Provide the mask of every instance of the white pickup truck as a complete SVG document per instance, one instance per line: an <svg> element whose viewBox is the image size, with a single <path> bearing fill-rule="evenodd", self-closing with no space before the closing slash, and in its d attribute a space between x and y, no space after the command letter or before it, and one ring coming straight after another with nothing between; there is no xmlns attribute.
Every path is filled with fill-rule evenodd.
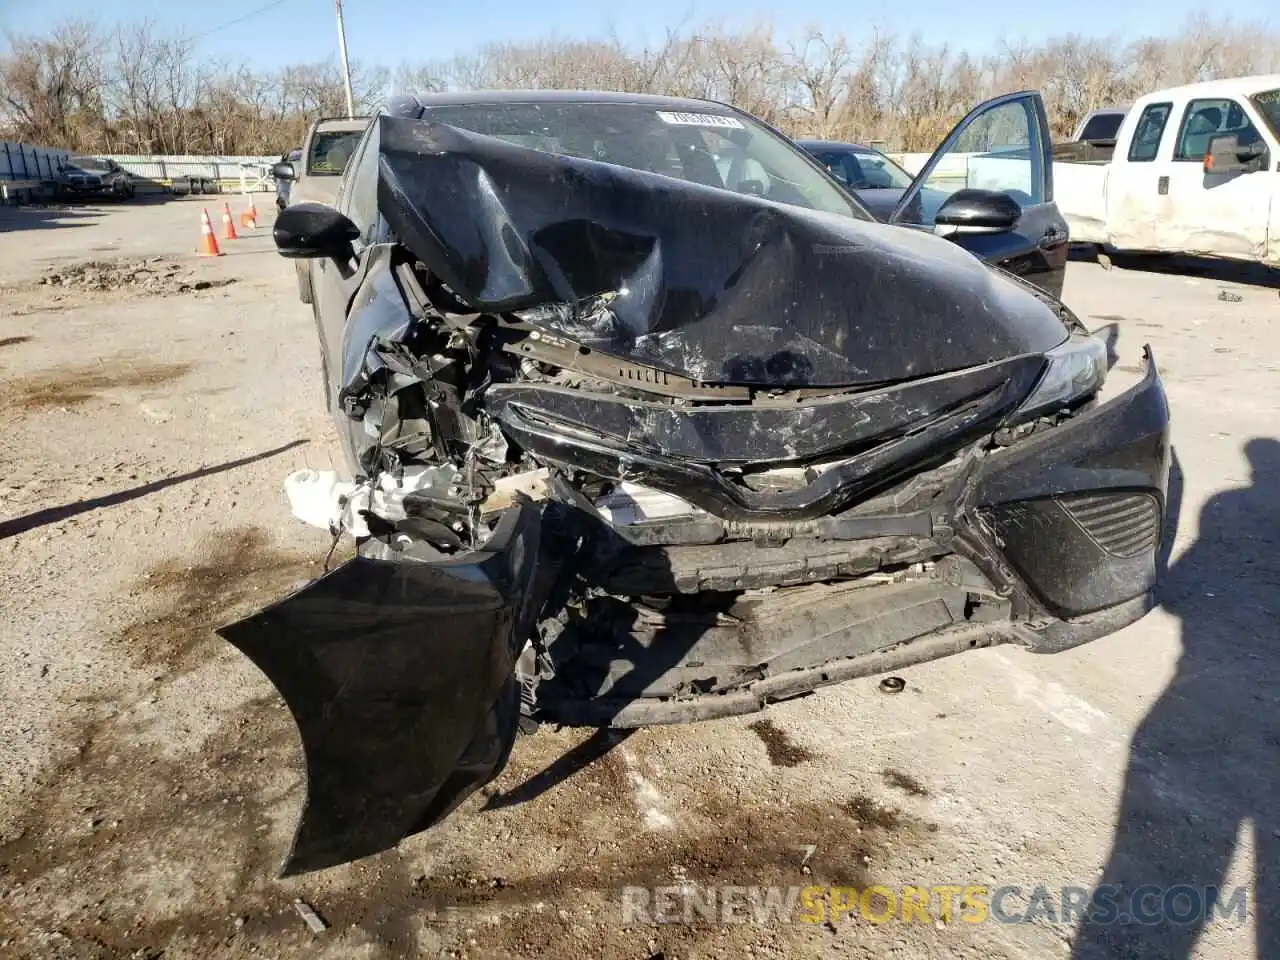
<svg viewBox="0 0 1280 960"><path fill-rule="evenodd" d="M1108 162L1057 161L1053 165L1054 197L1067 221L1072 243L1092 243L1119 251L1176 253L1263 263L1280 268L1280 74L1210 81L1151 93L1135 101L1119 129L1113 158Z"/></svg>

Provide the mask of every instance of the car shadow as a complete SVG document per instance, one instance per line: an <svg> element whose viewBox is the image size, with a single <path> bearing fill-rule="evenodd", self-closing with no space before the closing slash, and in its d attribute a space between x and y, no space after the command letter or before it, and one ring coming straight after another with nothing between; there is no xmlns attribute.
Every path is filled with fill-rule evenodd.
<svg viewBox="0 0 1280 960"><path fill-rule="evenodd" d="M17 535L91 511L113 506L155 493L168 487L224 472L267 459L309 442L305 439L297 439L280 446L249 456L154 481L129 489L89 499L43 509L33 513L0 522L0 540Z"/></svg>
<svg viewBox="0 0 1280 960"><path fill-rule="evenodd" d="M50 206L31 204L24 204L20 206L0 207L0 233L13 232L24 230L56 229L88 226L96 223L102 214L100 210L92 210L59 204Z"/></svg>
<svg viewBox="0 0 1280 960"><path fill-rule="evenodd" d="M1280 440L1258 437L1244 446L1252 472L1250 485L1213 494L1200 511L1195 541L1168 567L1158 591L1161 605L1180 619L1182 650L1175 675L1135 733L1110 856L1095 893L1094 907L1078 929L1073 956L1077 960L1124 958L1189 958L1202 931L1211 923L1237 923L1247 911L1255 925L1257 957L1280 957L1280 725L1280 652L1275 618L1280 595ZM1242 842L1252 849L1253 889L1226 887L1226 870Z"/></svg>
<svg viewBox="0 0 1280 960"><path fill-rule="evenodd" d="M1235 261L1175 254L1147 254L1108 252L1106 256L1113 267L1130 271L1190 277L1221 283L1230 283L1267 288L1280 289L1280 270L1260 263ZM1069 259L1076 262L1099 262L1097 249L1089 244L1070 248Z"/></svg>

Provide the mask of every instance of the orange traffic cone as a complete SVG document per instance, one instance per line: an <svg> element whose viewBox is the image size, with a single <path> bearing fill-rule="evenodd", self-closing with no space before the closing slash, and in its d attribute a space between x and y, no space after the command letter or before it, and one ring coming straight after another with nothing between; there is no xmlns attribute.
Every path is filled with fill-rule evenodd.
<svg viewBox="0 0 1280 960"><path fill-rule="evenodd" d="M255 203L251 196L249 209L240 215L240 226L243 228L253 230L257 228L257 215Z"/></svg>
<svg viewBox="0 0 1280 960"><path fill-rule="evenodd" d="M207 209L203 209L202 213L201 232L201 244L198 252L200 256L222 256L218 246Z"/></svg>
<svg viewBox="0 0 1280 960"><path fill-rule="evenodd" d="M237 239L237 235L234 223L229 207L229 203L224 202L224 210L222 218L224 233L224 239L229 240L233 240Z"/></svg>

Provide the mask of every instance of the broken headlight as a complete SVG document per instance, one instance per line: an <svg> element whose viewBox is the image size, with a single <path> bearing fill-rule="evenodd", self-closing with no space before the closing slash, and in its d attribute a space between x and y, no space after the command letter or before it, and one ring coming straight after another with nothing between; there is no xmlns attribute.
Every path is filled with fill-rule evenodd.
<svg viewBox="0 0 1280 960"><path fill-rule="evenodd" d="M1045 354L1048 364L1038 383L1018 410L1016 419L1023 420L1074 405L1094 394L1100 389L1106 377L1108 355L1106 343L1092 335L1075 335Z"/></svg>

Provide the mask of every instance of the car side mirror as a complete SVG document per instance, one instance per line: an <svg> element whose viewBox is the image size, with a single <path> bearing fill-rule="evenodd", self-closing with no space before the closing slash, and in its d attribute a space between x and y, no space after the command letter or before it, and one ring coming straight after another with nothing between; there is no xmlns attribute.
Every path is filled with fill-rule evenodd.
<svg viewBox="0 0 1280 960"><path fill-rule="evenodd" d="M1203 162L1204 173L1217 175L1254 172L1264 170L1269 166L1269 157L1265 144L1259 142L1241 148L1237 134L1222 134L1211 137Z"/></svg>
<svg viewBox="0 0 1280 960"><path fill-rule="evenodd" d="M272 174L274 178L278 180L293 181L297 179L296 171L292 162L277 162L272 165Z"/></svg>
<svg viewBox="0 0 1280 960"><path fill-rule="evenodd" d="M347 263L353 255L353 244L361 235L359 228L348 218L334 207L314 202L305 202L286 207L275 219L273 237L279 254L284 257L300 259L331 258L341 263Z"/></svg>
<svg viewBox="0 0 1280 960"><path fill-rule="evenodd" d="M1007 193L983 189L967 188L952 193L942 204L935 215L934 221L941 234L946 235L953 233L995 233L1013 229L1021 217L1022 209L1016 200Z"/></svg>

